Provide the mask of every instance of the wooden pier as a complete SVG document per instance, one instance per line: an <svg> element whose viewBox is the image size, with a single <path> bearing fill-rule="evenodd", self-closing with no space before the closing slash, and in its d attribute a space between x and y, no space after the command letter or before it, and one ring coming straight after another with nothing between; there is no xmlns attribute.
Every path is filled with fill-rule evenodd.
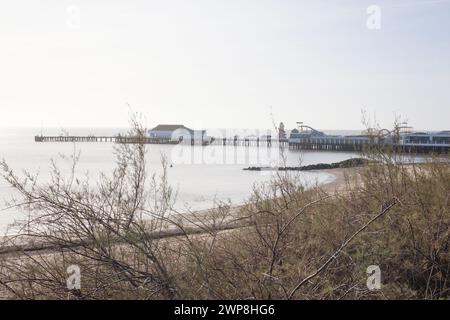
<svg viewBox="0 0 450 320"><path fill-rule="evenodd" d="M288 146L288 140L276 141L270 137L264 139L256 138L241 138L237 136L229 138L219 138L199 139L181 139L177 140L147 137L135 137L116 135L118 136L48 136L40 135L35 137L35 142L61 142L82 143L86 142L95 143L107 142L112 143L132 143L155 144L169 144L173 145L177 144L188 145L218 145L247 146L245 147L254 146L258 147L263 146L272 147L273 144Z"/></svg>
<svg viewBox="0 0 450 320"><path fill-rule="evenodd" d="M115 136L45 136L41 135L39 136L35 136L35 142L63 142L82 143L86 142L93 143L93 142L100 143L102 142L107 143L126 143L135 144L139 143L148 144L177 144L181 141L175 141L168 139L161 139L146 137L141 137L123 136L119 135Z"/></svg>
<svg viewBox="0 0 450 320"><path fill-rule="evenodd" d="M424 143L420 144L416 143L404 144L388 144L381 142L377 142L348 137L313 137L302 139L293 140L283 139L274 139L270 136L262 138L254 138L246 137L242 138L237 136L226 138L222 137L218 138L209 137L208 139L183 139L177 140L147 137L115 136L46 136L40 135L35 137L35 142L45 142L100 143L127 143L132 144L141 143L146 144L193 145L212 145L254 147L287 147L291 150L310 150L359 152L374 146L389 146L393 148L398 152L409 153L433 153L444 154L450 152L450 147L448 144Z"/></svg>
<svg viewBox="0 0 450 320"><path fill-rule="evenodd" d="M263 146L268 147L277 146L288 147L288 139L278 140L274 139L270 136L264 138L252 137L247 137L241 138L237 136L227 138L225 137L217 138L213 138L206 143L209 145L221 145L225 146L229 145L234 146L240 146L251 147L249 146L258 147Z"/></svg>

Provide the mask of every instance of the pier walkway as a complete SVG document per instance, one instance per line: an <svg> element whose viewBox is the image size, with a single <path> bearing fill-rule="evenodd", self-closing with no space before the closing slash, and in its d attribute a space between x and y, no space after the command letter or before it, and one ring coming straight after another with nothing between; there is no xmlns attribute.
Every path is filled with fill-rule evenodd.
<svg viewBox="0 0 450 320"><path fill-rule="evenodd" d="M266 138L241 138L237 136L229 138L216 138L210 137L202 139L181 139L177 140L161 138L146 137L114 136L49 136L39 135L35 137L35 142L70 142L74 143L83 142L94 142L98 143L102 142L117 143L133 143L156 144L172 144L195 145L218 145L249 146L257 146L255 147L264 146L270 147L275 143L287 146L288 144L287 139L282 141L276 141L270 137Z"/></svg>
<svg viewBox="0 0 450 320"><path fill-rule="evenodd" d="M70 142L74 143L83 142L94 142L99 143L103 142L116 143L133 143L156 144L178 144L180 141L173 141L169 139L161 139L146 137L141 137L119 136L121 135L113 136L47 136L39 135L35 137L35 142Z"/></svg>

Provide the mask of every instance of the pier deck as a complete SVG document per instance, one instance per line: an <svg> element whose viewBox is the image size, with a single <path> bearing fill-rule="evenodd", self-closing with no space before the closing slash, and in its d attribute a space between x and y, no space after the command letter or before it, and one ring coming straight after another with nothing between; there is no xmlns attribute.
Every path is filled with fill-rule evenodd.
<svg viewBox="0 0 450 320"><path fill-rule="evenodd" d="M35 142L68 142L77 143L88 142L92 143L94 142L99 143L103 142L116 143L133 143L156 144L178 144L180 141L174 141L167 139L160 139L147 137L143 137L117 136L45 136L41 135L39 136L35 136Z"/></svg>

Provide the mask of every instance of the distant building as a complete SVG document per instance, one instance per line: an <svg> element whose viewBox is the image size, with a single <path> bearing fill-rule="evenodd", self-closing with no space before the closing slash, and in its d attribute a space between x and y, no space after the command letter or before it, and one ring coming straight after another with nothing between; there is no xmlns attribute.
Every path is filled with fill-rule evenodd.
<svg viewBox="0 0 450 320"><path fill-rule="evenodd" d="M287 139L286 135L285 126L283 122L280 122L278 130L279 140L282 141L286 140Z"/></svg>
<svg viewBox="0 0 450 320"><path fill-rule="evenodd" d="M400 142L406 145L412 144L419 145L427 144L442 145L450 145L450 131L443 131L434 133L426 132L414 132L408 133L401 135Z"/></svg>
<svg viewBox="0 0 450 320"><path fill-rule="evenodd" d="M149 136L152 138L159 139L176 141L183 140L189 140L193 139L197 140L201 140L204 138L206 131L204 130L195 130L188 128L183 125L161 124L148 131Z"/></svg>
<svg viewBox="0 0 450 320"><path fill-rule="evenodd" d="M374 136L369 133L358 135L328 135L311 127L299 122L299 127L295 129L291 130L288 140L290 144L298 144L319 146L325 146L325 149L330 150L331 146L347 145L348 146L360 146L369 143L375 143L393 145L398 145L406 147L428 147L420 150L446 151L450 145L450 130L438 132L411 132L410 127L404 126L400 128L404 130L397 133L395 130L390 131L386 129L378 130L374 131Z"/></svg>

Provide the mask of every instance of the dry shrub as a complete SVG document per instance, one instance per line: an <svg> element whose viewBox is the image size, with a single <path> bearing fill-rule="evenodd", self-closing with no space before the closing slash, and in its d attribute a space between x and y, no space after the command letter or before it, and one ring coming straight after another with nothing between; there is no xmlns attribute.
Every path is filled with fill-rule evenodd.
<svg viewBox="0 0 450 320"><path fill-rule="evenodd" d="M358 171L359 177L355 182L348 177L347 191L328 195L318 188L306 191L293 181L279 177L267 187L259 189L240 214L251 217L251 225L222 236L206 262L210 277L203 294L197 293L197 298L280 299L340 299L345 298L368 299L445 299L449 297L449 222L450 168L447 162L434 157L421 164L401 164L388 155L390 161L374 162ZM369 265L379 265L382 273L382 289L378 291L369 291L366 285L367 275L366 270ZM389 210L374 221L340 250L343 244L389 205ZM306 282L300 283L311 275L315 275ZM333 257L326 267L320 268Z"/></svg>
<svg viewBox="0 0 450 320"><path fill-rule="evenodd" d="M341 299L349 298L362 299L449 299L449 223L450 167L446 159L432 158L421 164L405 164L398 161L396 153L378 150L367 153L374 161L347 177L345 189L328 194L318 186L308 190L293 175L281 171L270 183L256 187L249 202L238 210L223 204L208 213L179 214L172 209L173 195L165 177L148 179L145 169L145 146L141 144L119 146L117 150L117 168L111 176L104 176L94 189L87 180L80 181L74 177L63 177L55 166L51 184L41 184L29 173L24 181L2 162L3 177L21 194L16 207L31 211L31 218L21 224L21 236L5 238L0 256L0 285L5 298L32 299ZM370 265L380 265L383 287L377 291L368 291L366 268ZM66 284L68 265L80 266L82 278L82 290L68 290ZM133 134L141 137L145 132L135 120Z"/></svg>

